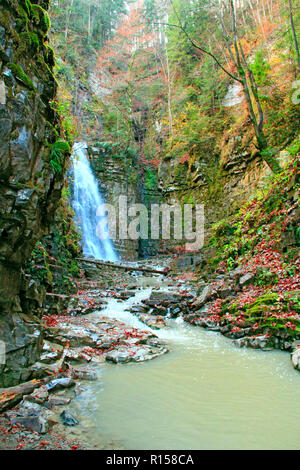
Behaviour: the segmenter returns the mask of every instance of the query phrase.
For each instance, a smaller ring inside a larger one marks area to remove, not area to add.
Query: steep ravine
[[[148,208],[152,202],[196,202],[205,203],[207,239],[204,248],[196,253],[183,253],[181,244],[151,240],[119,240],[114,243],[123,260],[156,256],[137,263],[134,268],[170,266],[168,276],[146,275],[137,270],[129,273],[111,266],[95,266],[81,259],[80,234],[75,230],[67,174],[72,138],[62,116],[57,113],[57,83],[54,77],[54,54],[47,39],[50,24],[48,14],[49,1],[2,0],[0,35],[0,303],[0,339],[6,350],[5,364],[0,364],[0,413],[0,434],[19,426],[17,441],[4,444],[8,448],[55,448],[57,435],[62,448],[151,448],[155,446],[181,448],[202,448],[297,447],[299,428],[296,412],[300,365],[299,272],[299,141],[280,152],[282,171],[272,177],[244,128],[221,137],[218,165],[213,159],[202,168],[201,155],[195,165],[173,165],[172,159],[163,157],[155,171],[150,172],[142,158],[143,137],[138,139],[139,149],[103,140],[101,119],[97,120],[90,138],[88,126],[79,138],[87,141],[89,159],[105,200],[115,204],[120,195],[126,195],[129,203],[143,202]],[[93,101],[93,93],[81,83],[78,99],[84,105]],[[265,409],[270,413],[273,434],[266,438]],[[237,115],[243,111],[239,101],[231,111]],[[158,130],[152,141],[163,139]],[[276,397],[267,395],[270,389],[276,390]],[[149,125],[145,115],[141,125]],[[136,404],[142,396],[145,403]]]

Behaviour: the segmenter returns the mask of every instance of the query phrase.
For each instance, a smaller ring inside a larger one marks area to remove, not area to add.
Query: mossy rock
[[[53,48],[47,44],[46,46],[45,57],[45,61],[50,67],[54,67],[55,65],[55,56]]]
[[[220,237],[226,235],[232,235],[234,234],[236,230],[236,226],[234,224],[234,218],[230,217],[231,218],[225,218],[213,225],[212,229],[215,237]]]
[[[29,0],[21,0],[20,4],[21,3],[23,7],[23,8],[25,11],[28,17],[31,17],[32,13],[32,6],[33,6]]]
[[[49,16],[46,10],[45,10],[39,5],[33,4],[32,6],[32,10],[35,21],[37,25],[46,36],[47,33],[51,26],[51,24]]]
[[[40,42],[39,38],[37,34],[33,32],[24,32],[20,34],[20,38],[25,42],[30,50],[32,50],[36,52],[39,50],[40,46]]]
[[[61,139],[58,139],[51,147],[50,160],[50,164],[52,168],[55,173],[61,173],[63,168],[63,162],[64,156],[68,153],[70,153],[71,149],[69,143]]]
[[[262,316],[267,308],[267,305],[263,304],[261,305],[254,305],[254,306],[247,309],[245,313],[246,316],[254,317],[254,316],[258,317]]]
[[[25,86],[32,90],[36,91],[36,89],[32,81],[26,74],[21,66],[17,64],[9,62],[11,63],[6,64],[13,74],[15,78],[22,82]]]
[[[278,294],[273,292],[274,293],[270,292],[272,293],[268,293],[261,296],[254,302],[254,305],[260,305],[264,304],[269,305],[267,304],[272,304],[278,301]]]

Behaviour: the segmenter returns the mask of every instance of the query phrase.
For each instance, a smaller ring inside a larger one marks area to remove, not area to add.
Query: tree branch
[[[182,26],[168,23],[162,23],[158,22],[160,23],[154,23],[160,25],[177,28],[184,32],[184,33],[191,44],[198,50],[199,50],[205,54],[209,55],[226,74],[234,80],[239,82],[239,83],[243,84],[243,80],[235,76],[228,71],[223,66],[215,56],[214,54],[195,43],[184,28]]]

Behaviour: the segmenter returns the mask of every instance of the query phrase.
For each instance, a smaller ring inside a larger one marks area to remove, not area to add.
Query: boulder
[[[300,347],[297,347],[291,354],[291,358],[293,366],[295,369],[300,371]]]
[[[197,307],[201,307],[202,306],[211,298],[213,290],[213,287],[210,285],[206,285],[203,289],[199,297],[194,301],[193,305]]]
[[[71,397],[57,396],[50,396],[52,397],[48,400],[47,404],[50,408],[58,406],[63,406],[68,405],[71,401]]]
[[[55,379],[49,382],[46,386],[48,392],[51,391],[51,392],[56,390],[68,388],[75,386],[75,382],[72,378],[68,377],[64,377],[66,378],[61,378]]]
[[[70,370],[70,374],[72,378],[76,380],[76,379],[83,380],[94,381],[98,379],[97,374],[95,370],[84,368],[79,369],[71,368]]]
[[[69,426],[74,426],[79,424],[79,421],[69,412],[64,410],[60,415],[61,420],[64,425]]]
[[[241,347],[251,347],[255,349],[270,349],[271,343],[271,341],[269,337],[265,335],[260,335],[258,336],[248,336],[233,340],[233,342],[236,346]]]
[[[151,360],[152,359],[168,352],[167,348],[161,347],[155,347],[145,346],[141,347],[133,346],[129,348],[117,348],[110,352],[106,356],[106,360],[109,362],[118,363],[139,362],[143,362],[147,360]]]
[[[239,285],[242,287],[250,283],[255,277],[255,273],[250,272],[245,274],[239,279]]]
[[[44,403],[48,400],[49,396],[49,395],[46,385],[45,387],[44,385],[39,388],[35,389],[31,394],[24,397],[24,400],[27,401],[35,403],[40,404],[40,405]]]

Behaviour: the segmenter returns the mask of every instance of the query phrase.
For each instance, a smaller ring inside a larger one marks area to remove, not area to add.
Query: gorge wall
[[[57,85],[53,75],[54,58],[52,49],[47,45],[47,35],[50,23],[47,11],[49,1],[37,1],[32,3],[27,0],[2,0],[1,5],[0,56],[0,133],[1,140],[0,183],[1,230],[0,239],[0,339],[6,343],[6,365],[0,365],[0,386],[9,386],[27,379],[30,375],[30,366],[38,358],[41,344],[41,334],[38,315],[42,308],[45,294],[37,282],[24,275],[23,268],[35,245],[42,235],[48,232],[60,199],[64,180],[64,168],[70,145],[60,139],[60,123],[58,115],[52,109],[51,102],[55,97]]]
[[[106,203],[112,204],[116,210],[117,220],[117,235],[120,227],[118,213],[120,196],[126,197],[128,209],[132,204],[144,204],[150,213],[151,204],[160,202],[161,196],[160,191],[155,187],[147,187],[145,183],[138,173],[135,160],[132,156],[124,154],[123,156],[118,155],[118,152],[112,153],[109,148],[104,148],[100,145],[96,146],[89,146],[88,149],[92,169],[98,181],[100,191],[104,198]],[[115,248],[118,253],[120,258],[130,260],[135,260],[149,256],[157,255],[160,243],[159,240],[152,240],[150,238],[144,240],[121,239],[118,237],[113,240]]]

